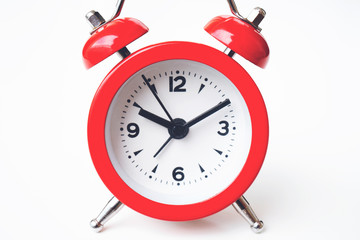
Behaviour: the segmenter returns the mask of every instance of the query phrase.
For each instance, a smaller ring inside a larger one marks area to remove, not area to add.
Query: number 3
[[[224,120],[219,122],[220,125],[224,124],[224,126],[220,129],[224,130],[224,132],[220,131],[217,132],[218,134],[222,136],[226,136],[229,132],[229,123],[226,121]]]

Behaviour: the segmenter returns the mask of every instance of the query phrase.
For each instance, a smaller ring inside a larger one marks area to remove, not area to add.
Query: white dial
[[[161,61],[150,65],[133,74],[118,90],[112,101],[107,114],[105,126],[105,138],[107,151],[112,164],[117,173],[129,187],[144,197],[154,201],[166,204],[179,205],[198,203],[213,197],[225,190],[238,176],[248,156],[252,136],[250,115],[246,104],[241,94],[231,81],[218,71],[204,64],[193,61],[181,59]]]

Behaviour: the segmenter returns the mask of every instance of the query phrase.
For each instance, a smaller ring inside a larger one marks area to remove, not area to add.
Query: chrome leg
[[[245,220],[249,223],[251,228],[255,233],[259,233],[263,230],[264,224],[261,220],[259,220],[255,213],[248,202],[247,201],[244,196],[241,196],[237,201],[232,204],[236,211],[245,218]]]
[[[103,228],[105,223],[115,215],[117,214],[122,207],[123,205],[121,202],[114,197],[113,196],[100,213],[95,219],[91,220],[90,225],[93,229],[94,231],[98,232],[102,231]]]

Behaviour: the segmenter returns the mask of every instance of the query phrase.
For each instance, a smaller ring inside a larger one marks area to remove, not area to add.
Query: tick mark
[[[156,173],[158,165],[159,164],[157,164],[152,171],[154,173]]]
[[[158,93],[156,88],[154,84],[151,84],[150,86],[154,91],[156,94]]]
[[[202,91],[205,86],[204,84],[201,84],[200,88],[198,92],[198,94]]]
[[[138,108],[141,108],[141,106],[135,102],[134,101],[133,106],[134,106]]]
[[[142,148],[141,150],[135,151],[134,154],[136,156],[142,151],[144,150]]]
[[[222,155],[223,152],[219,150],[215,149],[214,150],[220,155]]]
[[[198,163],[201,173],[203,173],[205,171],[201,165],[199,164]]]

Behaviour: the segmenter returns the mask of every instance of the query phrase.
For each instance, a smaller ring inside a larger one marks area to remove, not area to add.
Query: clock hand
[[[152,93],[153,94],[160,105],[170,120],[172,123],[173,121],[173,120],[169,113],[162,102],[154,89],[150,84],[148,80],[145,76],[146,75],[142,75],[142,77],[148,87]]]
[[[218,111],[226,106],[227,106],[231,103],[229,99],[227,99],[224,101],[219,103],[215,106],[211,108],[205,112],[201,114],[193,119],[189,121],[185,124],[185,127],[190,127],[209,116]]]
[[[155,154],[153,157],[155,158],[163,149],[170,141],[171,139],[172,141],[173,137],[171,135],[166,141]]]
[[[135,102],[134,102],[133,106],[140,108],[140,110],[138,114],[143,117],[160,125],[167,128],[172,128],[174,126],[171,122],[156,115],[144,109],[139,105]]]

